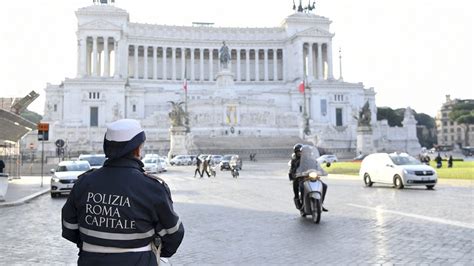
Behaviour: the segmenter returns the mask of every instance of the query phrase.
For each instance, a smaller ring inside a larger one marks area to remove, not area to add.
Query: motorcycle
[[[239,173],[237,165],[230,165],[230,168],[231,174],[233,178],[237,178],[239,177]]]
[[[321,176],[327,176],[327,173],[322,168],[316,160],[319,156],[319,152],[316,147],[306,145],[301,148],[301,155],[300,164],[296,172],[296,177],[301,179],[300,186],[300,200],[301,204],[300,213],[302,217],[305,217],[310,214],[314,223],[319,223],[321,218],[322,210],[322,197],[323,185],[320,179]]]

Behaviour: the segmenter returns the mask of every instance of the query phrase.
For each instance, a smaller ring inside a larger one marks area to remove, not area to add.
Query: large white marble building
[[[332,37],[329,19],[312,13],[296,12],[285,18],[280,26],[269,28],[240,28],[218,27],[206,24],[197,24],[190,26],[173,26],[145,24],[130,22],[128,12],[111,4],[95,4],[76,11],[78,21],[77,40],[77,77],[65,80],[59,85],[47,84],[44,122],[50,122],[50,140],[65,139],[71,151],[101,151],[105,124],[120,118],[132,118],[140,120],[145,128],[147,136],[147,149],[162,151],[169,147],[169,121],[168,114],[171,109],[170,101],[186,101],[183,83],[187,82],[187,109],[189,113],[189,150],[204,150],[210,145],[215,148],[252,149],[257,145],[268,148],[286,147],[301,139],[311,141],[333,152],[357,154],[357,115],[363,105],[369,101],[375,149],[395,150],[417,145],[416,126],[413,117],[409,117],[403,128],[391,129],[385,123],[376,121],[375,92],[373,88],[364,88],[363,83],[349,83],[333,76],[333,56]],[[220,78],[222,67],[219,62],[219,51],[225,40],[232,57],[229,68],[232,74],[231,80]],[[305,77],[307,81],[305,94],[299,93],[298,86]],[[304,119],[305,107],[308,119]],[[309,131],[304,134],[305,124]]]

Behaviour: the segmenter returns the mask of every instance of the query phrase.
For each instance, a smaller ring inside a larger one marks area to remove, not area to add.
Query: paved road
[[[324,213],[320,225],[313,224],[309,219],[302,219],[293,207],[291,187],[286,175],[287,167],[285,162],[245,163],[239,179],[232,179],[229,172],[217,172],[217,178],[193,179],[194,167],[170,167],[169,172],[159,175],[167,180],[172,190],[175,207],[186,228],[186,235],[181,247],[171,261],[175,265],[203,265],[207,264],[222,265],[247,265],[382,264],[405,264],[474,265],[473,241],[474,237],[474,192],[472,185],[439,184],[434,191],[419,189],[396,190],[387,186],[363,187],[361,180],[330,177],[324,179],[329,186],[326,206],[331,212]],[[0,265],[55,265],[74,264],[77,259],[77,251],[74,245],[60,237],[60,210],[66,198],[53,199],[45,195],[25,205],[0,209],[0,240]]]

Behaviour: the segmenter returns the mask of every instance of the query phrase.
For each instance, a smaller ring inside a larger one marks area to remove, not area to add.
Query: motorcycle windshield
[[[315,172],[320,176],[327,176],[327,172],[323,170],[319,163],[317,162],[317,158],[321,157],[319,151],[316,147],[308,145],[304,145],[301,150],[301,154],[299,166],[296,171],[296,176],[299,177],[308,176],[310,172]]]

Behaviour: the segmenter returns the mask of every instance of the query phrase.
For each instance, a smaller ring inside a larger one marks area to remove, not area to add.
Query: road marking
[[[455,226],[471,229],[474,229],[474,224],[455,221],[438,218],[434,218],[432,217],[414,214],[396,211],[391,210],[387,210],[377,207],[368,207],[360,205],[354,204],[346,204],[353,207],[354,207],[366,209],[384,213],[388,213],[393,214],[400,215],[413,218],[425,220],[437,223],[445,224]]]

